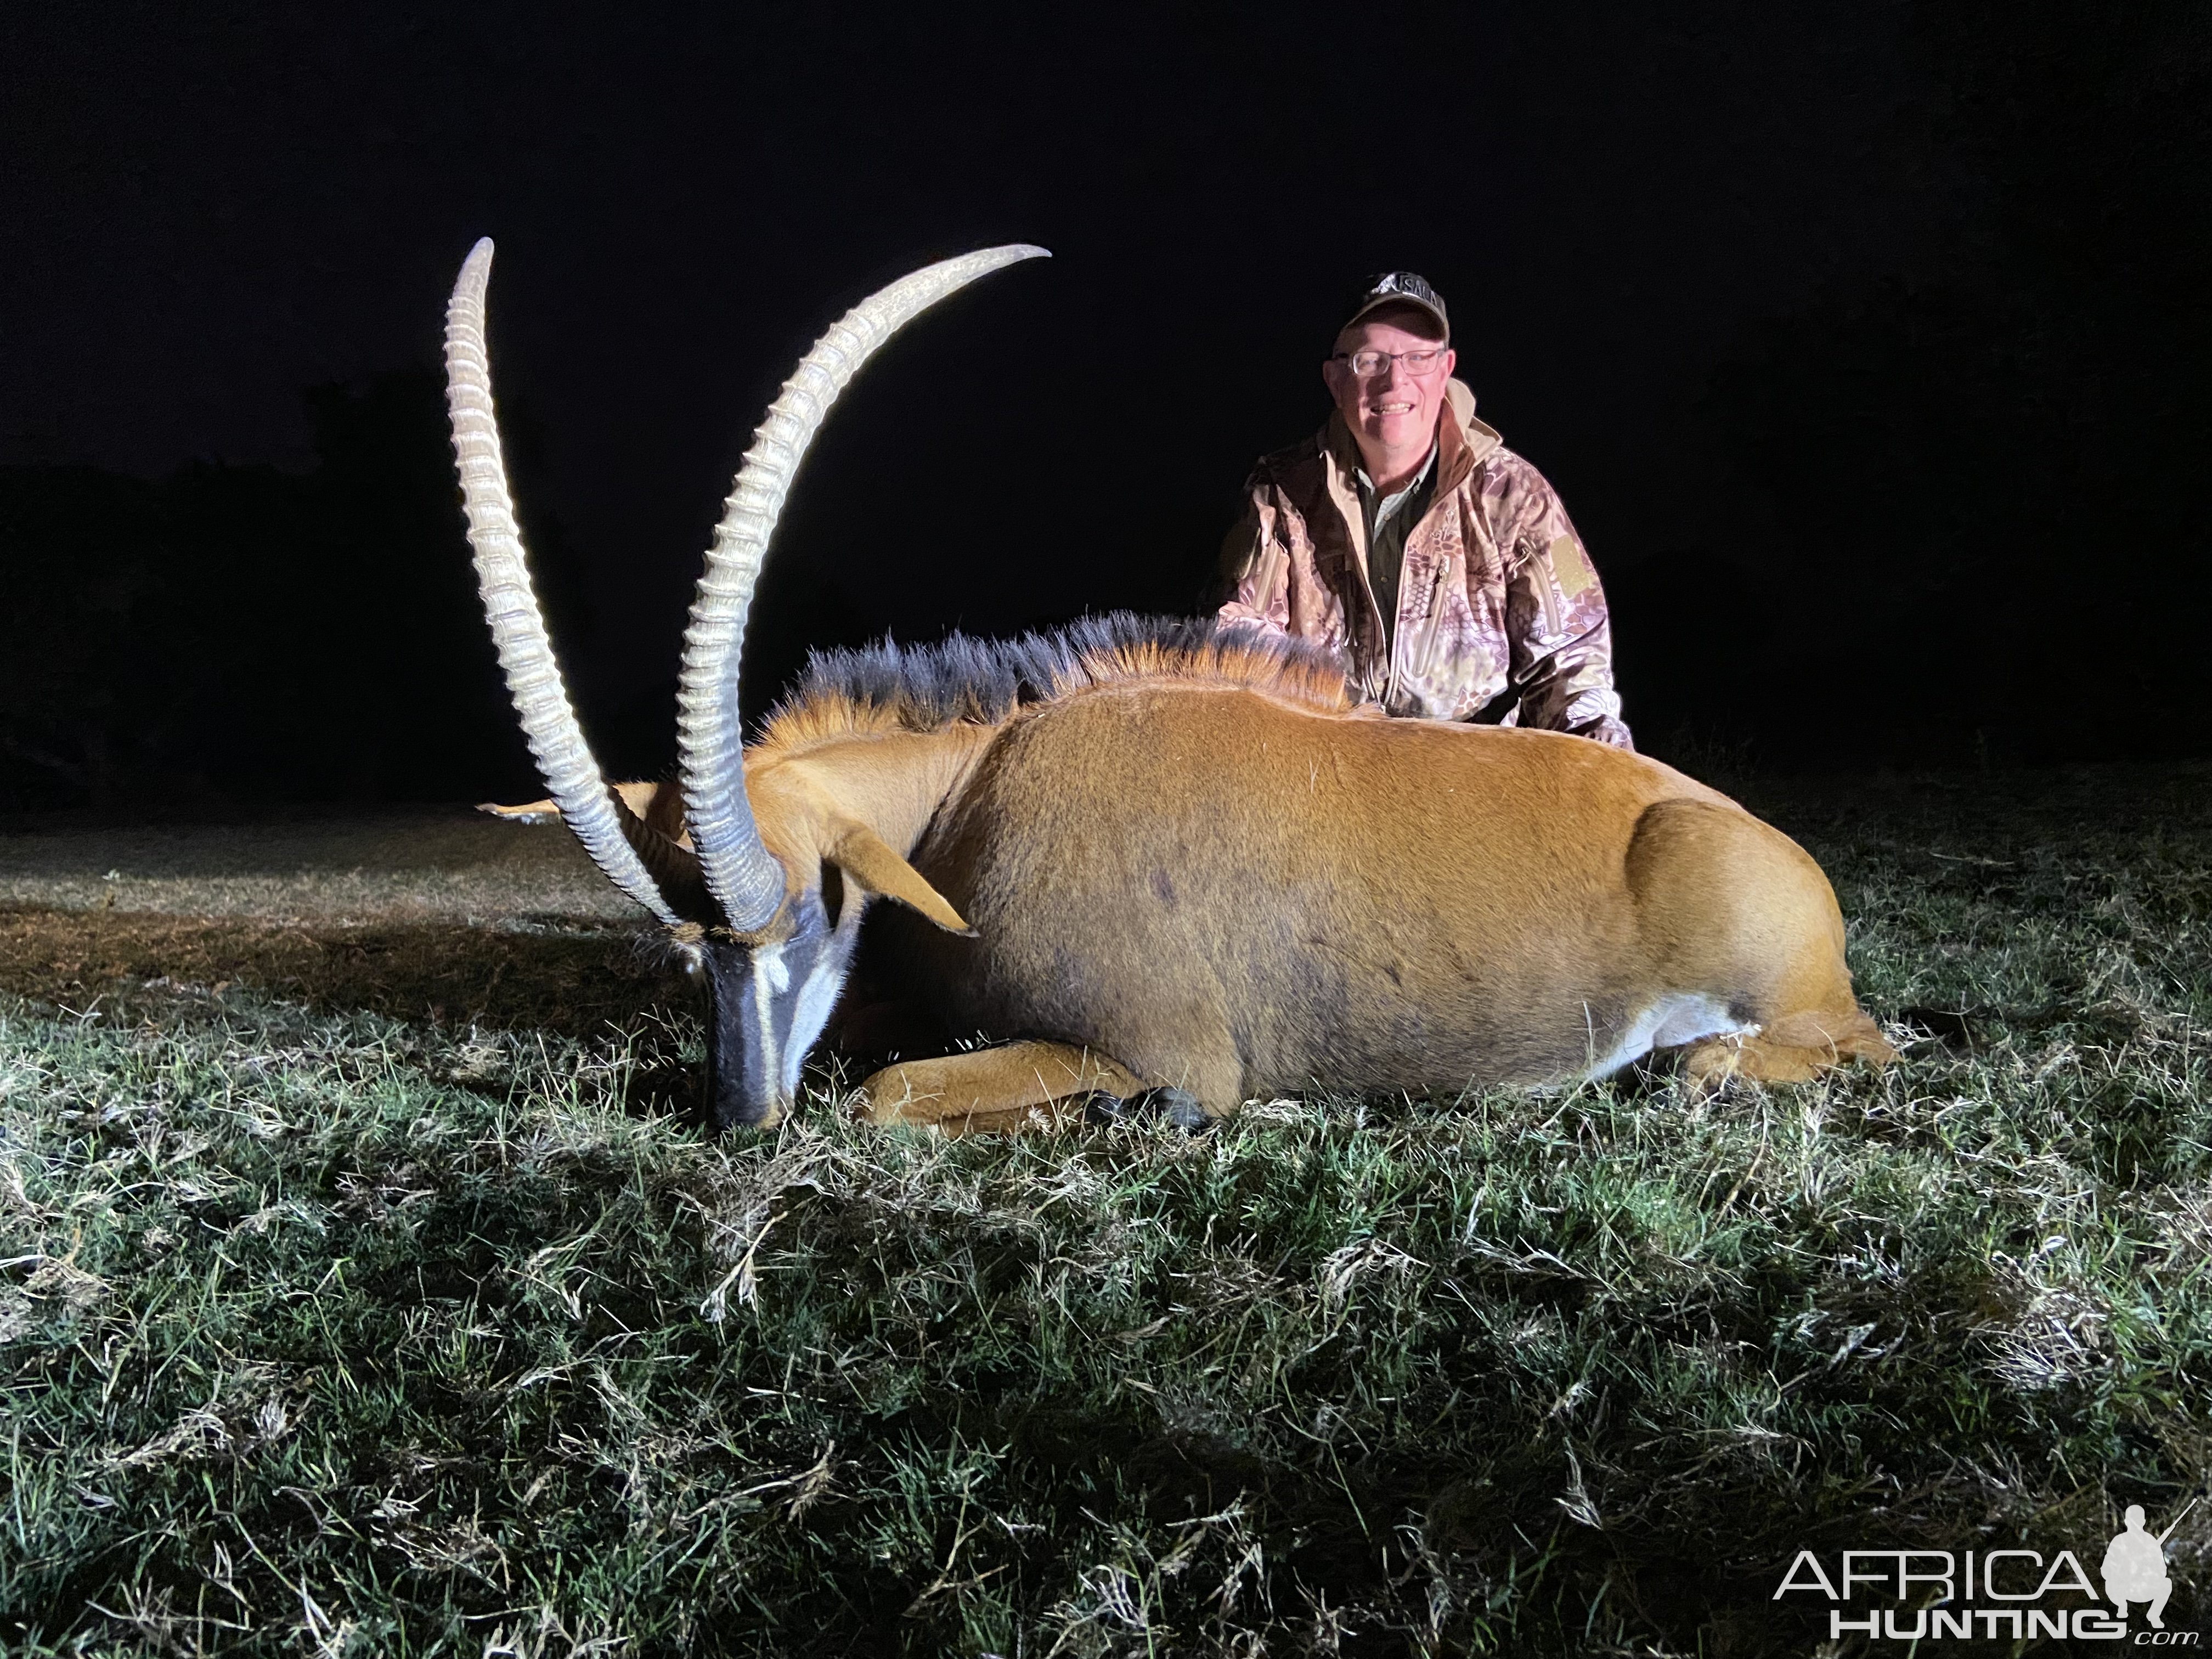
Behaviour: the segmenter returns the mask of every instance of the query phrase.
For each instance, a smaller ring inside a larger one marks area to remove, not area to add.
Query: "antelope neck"
[[[962,723],[933,732],[866,733],[835,739],[786,763],[794,767],[831,802],[851,817],[864,822],[902,857],[909,854],[941,803],[963,783],[996,732],[996,726]]]

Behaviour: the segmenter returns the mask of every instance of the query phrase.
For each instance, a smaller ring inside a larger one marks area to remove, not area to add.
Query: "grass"
[[[0,1362],[7,1394],[0,1635],[10,1653],[714,1654],[1810,1653],[1826,1629],[1770,1597],[1797,1548],[2072,1547],[2092,1567],[2128,1501],[2166,1518],[2205,1486],[2212,1380],[2211,793],[2200,770],[1751,790],[1835,878],[1865,1000],[1908,1045],[1893,1071],[1692,1101],[1666,1079],[1448,1101],[1273,1102],[1207,1138],[1128,1128],[1060,1139],[942,1141],[853,1126],[829,1077],[810,1115],[769,1136],[708,1141],[684,1119],[700,1037],[685,988],[635,953],[554,832],[344,826],[157,841],[108,832],[0,838]],[[2202,1504],[2173,1536],[2174,1627],[2197,1623],[2212,1526]]]

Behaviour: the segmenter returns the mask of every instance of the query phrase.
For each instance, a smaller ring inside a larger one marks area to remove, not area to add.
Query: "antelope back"
[[[973,945],[896,927],[919,994],[935,998],[947,1027],[1095,1044],[1140,1074],[1233,1101],[1256,1088],[1302,1088],[1322,1075],[1358,1078],[1366,1087],[1422,1088],[1574,1073],[1607,1048],[1607,1034],[1660,989],[1665,965],[1645,934],[1627,865],[1646,811],[1677,798],[1711,801],[1747,836],[1787,842],[1710,790],[1654,762],[1573,737],[1317,713],[1249,690],[1165,684],[1098,688],[1009,725],[915,853],[913,864],[976,928]],[[1194,1052],[1237,1056],[1241,1076],[1184,1080],[1173,1069]],[[1718,893],[1732,877],[1717,863],[1707,880]]]

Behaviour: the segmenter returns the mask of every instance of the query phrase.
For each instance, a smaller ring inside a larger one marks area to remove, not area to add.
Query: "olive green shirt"
[[[1364,516],[1369,580],[1383,623],[1386,657],[1395,636],[1405,544],[1409,531],[1419,521],[1429,504],[1436,474],[1437,450],[1433,445],[1426,459],[1412,481],[1401,491],[1378,498],[1374,484],[1364,469],[1357,470],[1356,477]]]

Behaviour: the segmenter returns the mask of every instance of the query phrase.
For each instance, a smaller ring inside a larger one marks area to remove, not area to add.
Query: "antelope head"
[[[520,724],[549,793],[592,861],[623,892],[656,917],[705,976],[708,992],[707,1106],[715,1127],[774,1125],[794,1101],[805,1059],[830,1017],[857,941],[863,893],[880,893],[912,904],[941,926],[964,930],[962,920],[893,850],[864,830],[844,824],[821,845],[800,827],[758,824],[746,791],[737,693],[744,622],[773,532],[795,473],[836,398],[890,335],[937,301],[988,272],[1047,252],[1024,244],[987,249],[931,265],[886,287],[853,308],[817,342],[781,389],[744,459],[706,560],[684,639],[679,687],[679,781],[686,837],[645,822],[606,782],[571,708],[532,586],[507,481],[495,414],[484,334],[485,297],[494,246],[486,238],[467,257],[448,307],[446,347],[449,409],[468,532],[486,616]]]

